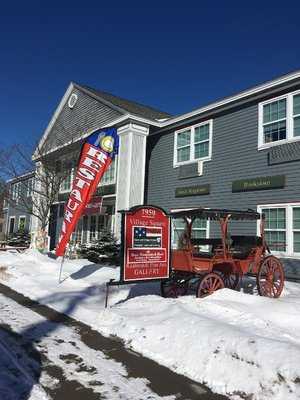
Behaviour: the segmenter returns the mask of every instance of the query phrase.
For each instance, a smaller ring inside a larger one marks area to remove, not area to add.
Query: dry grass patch
[[[0,280],[8,281],[12,275],[7,272],[7,267],[3,266],[0,266]]]

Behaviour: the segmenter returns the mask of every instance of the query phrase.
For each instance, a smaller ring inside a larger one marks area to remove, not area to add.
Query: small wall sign
[[[210,193],[210,185],[208,184],[204,185],[201,185],[184,187],[180,187],[175,189],[175,197],[184,197],[191,196],[206,195]]]
[[[258,177],[247,179],[237,180],[232,182],[232,192],[241,192],[250,191],[263,190],[283,188],[285,187],[285,175],[279,175],[277,176]]]
[[[83,212],[83,215],[89,215],[101,213],[102,204],[103,202],[103,198],[99,196],[94,196],[86,206]]]

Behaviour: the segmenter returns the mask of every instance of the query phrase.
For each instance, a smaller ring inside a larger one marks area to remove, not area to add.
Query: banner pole
[[[63,265],[65,257],[65,253],[62,258],[62,259],[60,267],[59,275],[59,279],[58,283],[60,284],[61,282],[61,278]]]

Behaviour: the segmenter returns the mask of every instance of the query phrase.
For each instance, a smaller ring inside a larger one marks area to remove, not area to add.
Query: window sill
[[[101,183],[97,186],[99,187],[102,187],[111,185],[115,185],[116,183],[116,181],[112,182],[106,183],[99,182]]]
[[[278,146],[286,144],[300,141],[300,137],[295,137],[292,139],[287,139],[278,141],[265,144],[259,145],[258,147],[258,151],[259,151],[271,148],[272,147]]]
[[[283,252],[271,251],[271,254],[279,258],[288,259],[300,259],[300,253],[298,253],[288,254]]]
[[[176,163],[173,164],[173,168],[177,168],[181,166],[192,164],[200,162],[204,162],[211,161],[211,157],[204,157],[206,158],[197,159],[184,162]]]

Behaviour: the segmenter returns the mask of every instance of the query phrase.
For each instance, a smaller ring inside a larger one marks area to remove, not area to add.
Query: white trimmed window
[[[293,133],[294,137],[299,137],[300,139],[300,93],[298,94],[293,96]]]
[[[266,218],[265,223],[265,235],[267,243],[271,251],[275,253],[283,256],[296,257],[300,257],[300,203],[292,203],[290,204],[262,205],[258,207],[258,211],[264,213]],[[259,226],[258,231],[259,233]]]
[[[34,178],[30,178],[30,180],[29,178],[26,184],[26,195],[27,197],[31,197],[33,192]]]
[[[19,232],[23,232],[25,231],[26,223],[26,216],[19,216],[18,225],[18,230]]]
[[[101,186],[107,185],[114,184],[116,183],[117,165],[117,158],[115,157],[112,161],[108,169],[104,174],[99,184]]]
[[[75,166],[74,168],[75,161],[65,160],[62,163],[63,171],[68,171],[66,174],[66,175],[60,186],[60,192],[63,193],[71,191],[71,189],[74,177],[75,171]]]
[[[11,199],[15,201],[17,200],[18,188],[18,183],[14,183],[16,184],[12,184],[11,187]]]
[[[90,222],[89,231],[90,235],[89,237],[89,241],[92,241],[96,239],[97,235],[97,228],[96,230],[97,225],[96,221],[97,216],[95,215],[91,215],[90,218]]]
[[[300,140],[300,92],[298,91],[263,102],[259,104],[259,129],[258,148],[265,148],[291,141]]]
[[[294,253],[298,253],[300,256],[300,205],[297,207],[293,207],[293,249]]]
[[[176,249],[177,248],[179,247],[180,238],[184,231],[186,226],[184,219],[179,218],[177,219],[173,219],[172,222],[172,248]],[[207,220],[196,218],[193,224],[192,234],[192,238],[207,238],[208,236],[208,220]]]
[[[186,128],[175,132],[174,149],[174,167],[186,164],[200,160],[211,160],[212,134],[212,119],[203,123]]]
[[[18,201],[21,195],[22,183],[20,182],[18,182],[11,185],[11,199],[18,203]]]
[[[100,238],[101,234],[106,231],[112,232],[113,225],[112,227],[113,220],[112,222],[113,215],[108,215],[101,214],[95,215],[86,216],[81,217],[77,224],[76,230],[73,234],[73,241],[77,243],[89,243],[94,240]]]

